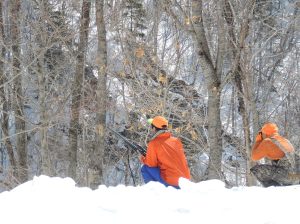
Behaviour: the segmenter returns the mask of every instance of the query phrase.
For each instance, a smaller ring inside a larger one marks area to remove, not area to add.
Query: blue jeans
[[[157,167],[150,167],[146,165],[143,165],[141,169],[142,176],[144,180],[145,183],[147,183],[151,181],[154,181],[159,182],[166,186],[171,186],[178,189],[180,188],[178,186],[174,186],[166,183],[161,177],[160,173],[160,169]]]

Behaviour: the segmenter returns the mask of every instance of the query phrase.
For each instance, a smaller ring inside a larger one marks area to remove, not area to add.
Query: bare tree
[[[15,114],[15,124],[17,137],[17,141],[16,146],[18,157],[18,172],[20,182],[25,182],[28,178],[27,156],[26,143],[25,123],[24,112],[24,101],[22,85],[22,75],[20,65],[21,67],[21,62],[20,45],[21,41],[20,28],[20,23],[21,3],[19,0],[15,0],[11,2],[11,18],[12,16],[11,25],[11,30],[12,52],[13,58],[12,67],[14,82],[14,103],[13,107]]]
[[[89,185],[93,188],[95,188],[103,182],[104,166],[103,162],[106,143],[105,142],[106,111],[107,99],[107,89],[106,85],[107,81],[107,52],[106,35],[106,31],[104,17],[104,1],[102,0],[95,1],[96,13],[97,35],[98,42],[96,63],[98,68],[98,77],[96,93],[97,104],[96,115],[96,123],[97,133],[95,149],[90,156],[91,159],[89,171],[93,174],[89,180]]]
[[[250,158],[251,152],[251,144],[250,121],[249,116],[251,109],[251,103],[246,102],[250,102],[254,103],[251,92],[253,88],[250,81],[252,79],[251,75],[245,69],[250,67],[250,63],[248,60],[248,66],[245,66],[248,56],[246,55],[250,53],[245,51],[246,47],[245,41],[249,34],[249,28],[250,22],[253,17],[253,12],[255,4],[255,1],[250,1],[243,5],[244,10],[243,11],[243,19],[236,18],[235,14],[231,1],[225,0],[225,8],[224,12],[226,21],[228,26],[228,31],[230,39],[230,45],[232,50],[233,58],[233,63],[230,71],[227,77],[233,77],[233,82],[236,86],[238,99],[238,111],[241,115],[242,119],[245,143],[245,153],[249,159]],[[247,177],[248,185],[253,185],[254,181],[249,174],[250,174],[251,163],[246,166],[247,172]],[[239,29],[236,24],[238,24],[241,23],[239,32],[234,31]]]
[[[194,37],[197,44],[200,63],[207,82],[208,98],[208,131],[210,154],[208,168],[208,179],[218,178],[219,179],[223,179],[221,172],[222,146],[222,126],[220,116],[220,110],[221,84],[221,80],[224,64],[225,42],[225,38],[224,23],[222,14],[222,10],[224,7],[224,1],[217,1],[216,6],[218,37],[216,56],[216,60],[212,57],[208,39],[207,38],[204,22],[205,20],[204,15],[203,2],[194,0],[192,3],[192,18]]]
[[[0,32],[1,46],[0,75],[0,100],[2,103],[2,117],[1,121],[2,133],[2,139],[4,142],[9,159],[11,170],[13,171],[12,174],[13,176],[17,177],[17,164],[15,156],[14,149],[13,145],[9,136],[9,122],[8,124],[10,110],[9,112],[9,103],[8,96],[5,91],[7,86],[7,78],[5,74],[6,55],[7,49],[6,49],[8,45],[6,41],[4,28],[3,11],[3,1],[1,1],[0,4]]]
[[[75,73],[74,82],[72,86],[72,91],[71,95],[72,99],[71,108],[71,117],[69,135],[70,148],[69,149],[69,163],[70,161],[69,173],[68,175],[76,180],[77,156],[78,142],[78,138],[81,129],[79,124],[79,120],[81,107],[80,107],[82,92],[82,84],[84,75],[85,63],[85,59],[87,48],[88,34],[89,30],[90,14],[90,10],[91,2],[88,0],[82,0],[82,8],[81,13],[79,37],[78,50],[76,61],[76,68]]]

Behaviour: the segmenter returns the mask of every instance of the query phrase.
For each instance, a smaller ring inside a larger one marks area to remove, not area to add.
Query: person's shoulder
[[[152,145],[155,144],[156,140],[157,139],[151,139],[148,143],[148,145]]]
[[[169,139],[169,141],[177,143],[182,144],[181,139],[179,137],[173,136],[171,135]]]
[[[277,136],[273,136],[271,139],[276,143],[280,143],[279,144],[282,148],[283,146],[285,150],[289,152],[293,152],[294,150],[294,148],[290,141],[286,138],[282,136],[278,135],[275,135]]]
[[[180,141],[180,138],[172,135],[170,135],[170,139],[176,141]]]

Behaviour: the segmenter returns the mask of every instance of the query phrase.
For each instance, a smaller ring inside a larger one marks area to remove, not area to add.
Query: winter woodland
[[[70,177],[80,186],[95,188],[101,184],[112,186],[123,184],[133,186],[143,184],[140,172],[139,154],[129,148],[116,136],[108,130],[108,126],[145,147],[147,143],[148,130],[147,119],[156,115],[162,115],[169,119],[171,131],[183,140],[193,182],[214,179],[222,180],[229,186],[250,186],[258,184],[248,171],[252,165],[249,157],[253,139],[264,122],[271,121],[278,125],[280,134],[289,139],[298,152],[300,148],[300,54],[300,0],[92,0],[0,0],[0,6],[0,191],[11,189],[39,175]]]

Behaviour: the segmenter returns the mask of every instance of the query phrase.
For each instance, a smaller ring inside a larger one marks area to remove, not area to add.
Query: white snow
[[[263,188],[259,187],[238,187],[227,189],[222,181],[216,180],[204,181],[196,184],[185,179],[180,179],[181,190],[177,190],[171,187],[165,187],[159,183],[153,182],[138,187],[120,185],[115,187],[100,186],[97,190],[77,187],[72,179],[55,177],[39,176],[11,190],[0,194],[0,223],[7,224],[88,224],[108,224],[113,223],[117,224],[126,223],[153,224],[168,223],[189,224],[193,223],[202,224],[286,224],[300,223],[298,203],[300,196],[300,186],[276,187]]]

